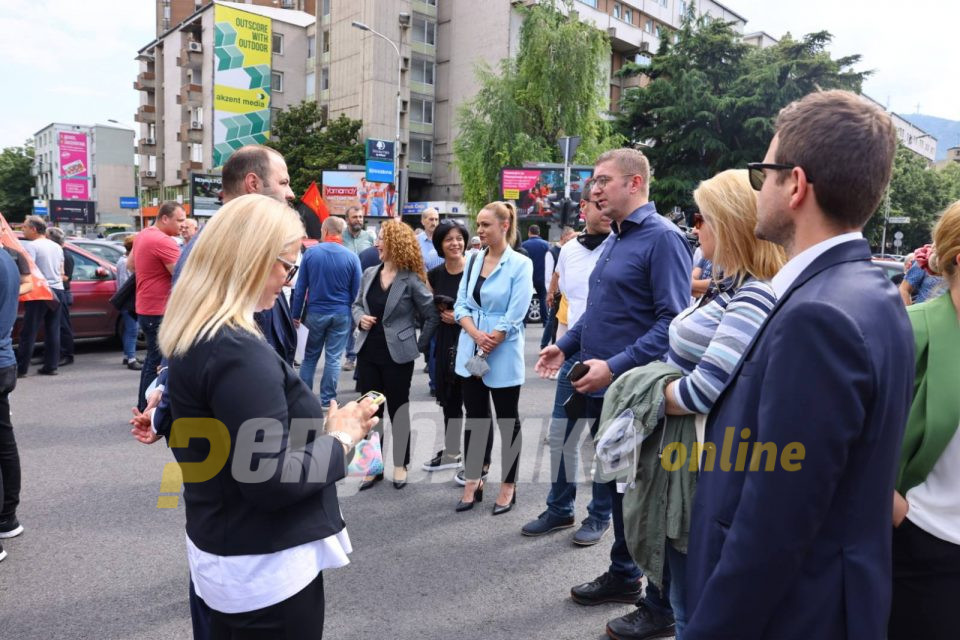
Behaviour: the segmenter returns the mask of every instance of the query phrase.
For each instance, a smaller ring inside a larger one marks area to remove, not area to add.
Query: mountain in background
[[[960,146],[960,121],[952,120],[920,114],[898,114],[906,120],[935,137],[937,142],[936,162],[945,159],[948,147]]]

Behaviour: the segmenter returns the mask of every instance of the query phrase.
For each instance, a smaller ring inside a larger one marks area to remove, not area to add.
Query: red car
[[[108,302],[117,289],[116,267],[103,259],[66,241],[64,248],[74,258],[74,271],[71,286],[73,297],[73,304],[70,309],[71,321],[75,338],[120,338],[122,331],[122,319],[118,311]],[[14,342],[18,338],[24,312],[22,302],[18,310],[18,317],[13,330]],[[43,328],[41,324],[38,341],[42,340]]]

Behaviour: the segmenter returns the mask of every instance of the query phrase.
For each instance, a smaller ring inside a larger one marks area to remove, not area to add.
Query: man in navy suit
[[[777,118],[776,132],[763,163],[750,164],[751,182],[759,192],[756,236],[783,245],[790,260],[772,282],[779,300],[710,413],[705,438],[720,450],[727,437],[732,449],[749,448],[742,465],[718,452],[714,465],[705,454],[694,504],[687,575],[689,621],[683,639],[879,639],[885,637],[891,594],[891,499],[897,458],[912,394],[914,340],[895,287],[871,263],[870,247],[860,232],[880,202],[890,178],[897,137],[889,117],[882,109],[847,91],[816,92],[786,107]]]

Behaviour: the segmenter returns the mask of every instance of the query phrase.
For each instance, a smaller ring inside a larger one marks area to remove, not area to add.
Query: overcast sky
[[[90,124],[114,119],[131,126],[139,98],[132,86],[139,68],[133,56],[155,36],[154,0],[0,0],[0,23],[5,27],[0,42],[0,57],[11,92],[0,103],[0,147],[18,145],[51,122]],[[956,79],[956,28],[960,21],[960,2],[949,0],[878,1],[865,0],[721,0],[725,4],[748,19],[747,31],[763,30],[778,38],[787,31],[797,36],[824,28],[834,34],[833,55],[863,54],[862,68],[876,71],[864,87],[867,94],[901,114],[915,113],[919,104],[921,113],[960,120],[960,83]],[[446,0],[451,1],[507,2],[503,0]]]

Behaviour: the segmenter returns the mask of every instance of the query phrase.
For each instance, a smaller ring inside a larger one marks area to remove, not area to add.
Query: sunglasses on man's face
[[[800,166],[792,163],[747,163],[750,186],[756,191],[760,191],[765,181],[766,175],[764,170],[779,171],[791,170]],[[803,171],[808,183],[814,182],[810,173],[807,169],[800,167]]]

